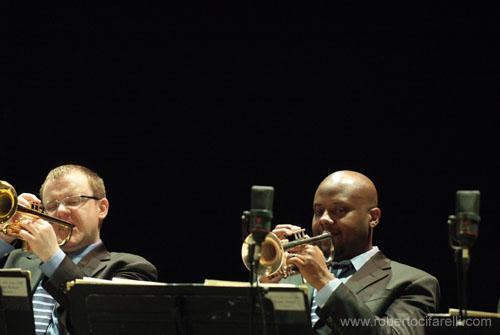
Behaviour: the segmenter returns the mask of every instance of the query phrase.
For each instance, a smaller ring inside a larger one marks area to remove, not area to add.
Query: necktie
[[[37,335],[42,334],[46,334],[47,329],[51,321],[52,317],[52,313],[55,305],[55,301],[53,297],[43,288],[41,282],[40,282],[33,296],[33,310],[34,314],[35,330]]]
[[[343,260],[345,261],[333,262],[329,270],[338,278],[344,278],[349,276],[355,272],[355,268],[350,260]],[[319,319],[318,315],[316,313],[317,306],[315,297],[317,292],[318,291],[314,290],[313,295],[311,306],[311,320],[313,327]]]
[[[346,260],[342,261],[336,262],[335,261],[332,263],[331,268],[332,273],[334,273],[337,278],[342,278],[347,277],[353,273],[355,272],[355,268],[350,260]]]

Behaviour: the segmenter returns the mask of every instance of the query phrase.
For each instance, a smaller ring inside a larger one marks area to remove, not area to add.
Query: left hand
[[[309,244],[305,244],[300,247],[297,253],[290,252],[289,256],[287,260],[287,264],[292,264],[296,266],[306,281],[318,290],[320,289],[333,279],[336,277],[329,271],[325,261],[324,255],[320,248],[317,246]]]
[[[19,233],[22,239],[28,243],[32,252],[40,258],[43,262],[47,262],[59,250],[59,246],[56,235],[52,226],[49,222],[41,219],[34,221],[27,219],[21,221],[20,224],[22,228]]]

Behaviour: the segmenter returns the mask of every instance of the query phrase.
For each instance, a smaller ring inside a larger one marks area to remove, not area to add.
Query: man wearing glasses
[[[17,239],[0,233],[0,255],[7,255],[1,260],[4,268],[19,268],[30,270],[33,292],[33,305],[36,334],[59,334],[72,333],[65,310],[64,290],[66,282],[86,276],[107,279],[118,277],[139,280],[154,281],[158,278],[156,268],[144,258],[133,254],[108,252],[100,238],[100,228],[110,209],[103,180],[93,171],[80,165],[62,165],[50,171],[40,189],[40,200],[33,194],[23,193],[18,198],[18,204],[29,208],[31,203],[42,204],[47,215],[72,223],[73,227],[69,240],[61,245],[63,229],[42,219],[32,219],[25,216],[19,219],[20,228],[19,237],[28,243],[29,251],[17,249],[11,244]]]

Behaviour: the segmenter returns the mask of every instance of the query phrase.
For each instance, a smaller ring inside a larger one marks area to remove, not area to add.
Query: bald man
[[[424,271],[390,260],[373,243],[373,232],[379,223],[381,216],[376,187],[370,179],[359,172],[344,170],[329,174],[320,184],[315,193],[313,205],[312,232],[315,236],[326,231],[332,234],[333,248],[327,243],[322,243],[321,248],[311,244],[303,245],[290,253],[286,263],[297,267],[302,277],[294,276],[287,278],[287,282],[295,282],[299,279],[305,280],[311,288],[311,319],[316,334],[425,334],[425,314],[437,311],[440,293],[438,280]],[[273,232],[284,240],[300,227],[290,225],[277,225]],[[334,265],[330,266],[325,262],[325,257],[331,256],[333,251]],[[337,264],[346,263],[343,267]]]

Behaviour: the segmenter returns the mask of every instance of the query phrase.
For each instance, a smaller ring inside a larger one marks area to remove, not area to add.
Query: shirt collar
[[[102,242],[99,238],[95,243],[89,245],[77,251],[73,252],[67,254],[72,260],[75,264],[78,264],[82,258],[99,245],[103,243]]]
[[[377,246],[373,246],[371,249],[359,255],[358,255],[351,259],[351,261],[356,271],[357,271],[373,256],[380,250]]]

